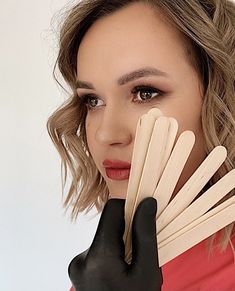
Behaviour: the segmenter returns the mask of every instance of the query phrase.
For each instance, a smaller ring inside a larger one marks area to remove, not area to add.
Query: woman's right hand
[[[145,198],[139,205],[134,216],[132,231],[132,262],[129,266],[125,261],[125,248],[123,240],[124,228],[125,228],[124,213],[125,200],[119,199],[109,199],[105,206],[101,216],[95,237],[90,248],[73,259],[69,266],[69,275],[74,287],[74,291],[160,291],[162,283],[162,275],[158,263],[158,259],[156,235],[156,218],[157,204],[155,198]]]

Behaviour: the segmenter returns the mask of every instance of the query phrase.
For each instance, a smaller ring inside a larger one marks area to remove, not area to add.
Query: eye
[[[89,109],[87,110],[91,110],[95,109],[95,108],[103,105],[101,100],[99,98],[94,95],[88,95],[90,94],[81,96],[80,95],[81,103],[84,105]]]
[[[135,87],[132,91],[132,95],[133,94],[137,96],[134,100],[134,102],[141,103],[145,103],[149,102],[158,97],[163,95],[163,93],[162,91],[151,86],[143,85]]]

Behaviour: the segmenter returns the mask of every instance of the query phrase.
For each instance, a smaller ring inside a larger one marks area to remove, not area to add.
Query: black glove
[[[158,263],[158,258],[156,236],[156,216],[157,204],[155,198],[145,198],[139,205],[134,216],[132,231],[132,261],[129,266],[124,260],[125,254],[125,248],[123,240],[124,228],[125,228],[124,211],[125,200],[119,199],[110,199],[106,204],[102,213],[94,239],[91,246],[88,250],[77,256],[72,260],[69,266],[69,276],[72,282],[75,291],[157,291],[161,290],[162,280],[162,275]]]

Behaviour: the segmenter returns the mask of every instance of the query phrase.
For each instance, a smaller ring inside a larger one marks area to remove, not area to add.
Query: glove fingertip
[[[151,197],[148,197],[141,201],[141,202],[137,208],[136,212],[138,211],[143,212],[147,214],[153,216],[151,215],[155,216],[154,215],[156,216],[157,210],[157,200],[155,198]]]

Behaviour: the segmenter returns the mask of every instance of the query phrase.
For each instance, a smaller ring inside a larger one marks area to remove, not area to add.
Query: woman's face
[[[177,30],[164,20],[151,8],[142,3],[134,3],[110,15],[96,21],[85,35],[78,50],[77,61],[78,96],[91,95],[87,100],[89,109],[86,120],[86,128],[87,140],[90,152],[98,169],[105,180],[109,189],[111,197],[122,198],[126,196],[128,180],[127,176],[120,176],[108,174],[103,164],[104,159],[131,162],[137,122],[141,115],[148,112],[152,108],[159,108],[165,116],[173,117],[178,121],[179,127],[178,136],[184,130],[192,130],[196,136],[196,142],[194,148],[181,176],[174,193],[178,191],[199,165],[205,157],[201,124],[202,88],[198,75],[190,63],[187,55],[185,42]]]

